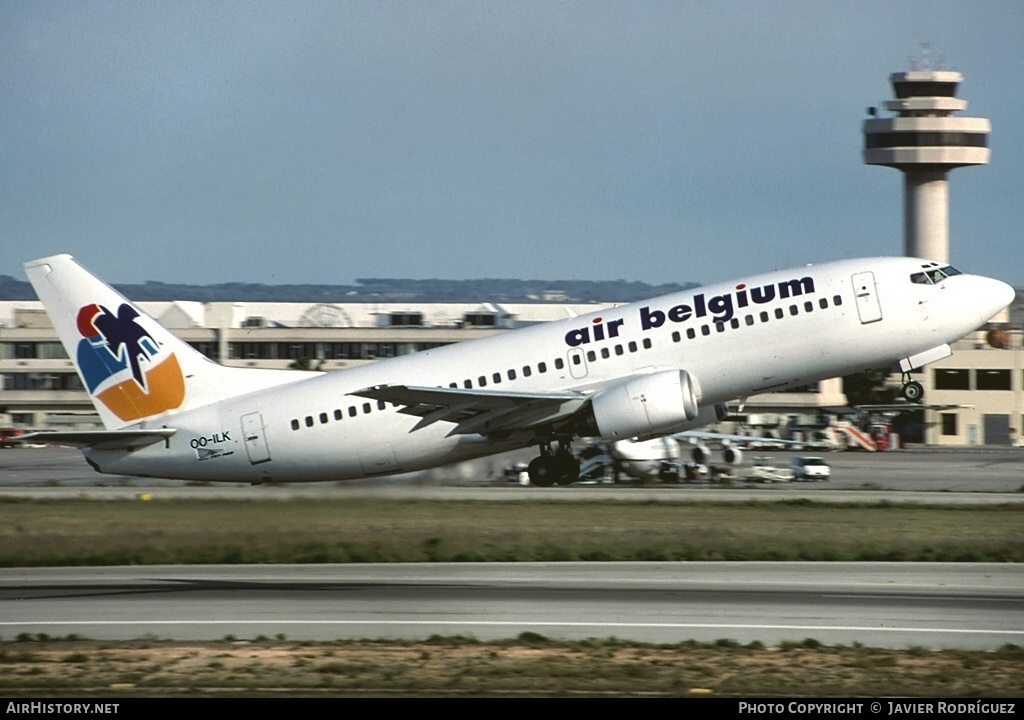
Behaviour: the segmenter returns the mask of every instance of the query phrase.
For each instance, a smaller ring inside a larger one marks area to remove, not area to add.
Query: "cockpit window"
[[[918,284],[939,284],[945,279],[952,276],[962,274],[960,271],[950,266],[931,268],[923,272],[915,273],[910,276],[911,282]]]

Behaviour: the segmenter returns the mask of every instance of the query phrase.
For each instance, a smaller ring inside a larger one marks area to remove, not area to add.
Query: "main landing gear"
[[[540,455],[531,462],[528,467],[528,473],[531,484],[543,487],[548,487],[555,484],[568,485],[579,480],[580,464],[571,451],[568,439],[558,439],[558,451],[552,452],[551,441],[543,441],[539,443]]]
[[[904,384],[901,391],[901,396],[911,403],[920,403],[924,394],[924,389],[921,383],[909,379],[909,374],[904,372],[902,380]]]

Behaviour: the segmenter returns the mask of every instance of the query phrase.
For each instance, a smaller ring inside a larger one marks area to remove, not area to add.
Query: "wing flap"
[[[524,431],[541,425],[565,420],[579,410],[587,401],[587,395],[577,392],[530,393],[451,388],[422,387],[401,385],[379,385],[350,393],[356,396],[388,402],[400,406],[399,412],[423,418],[411,430],[415,431],[438,422],[447,422],[455,425],[448,435]]]
[[[169,439],[177,430],[170,428],[97,431],[43,431],[25,434],[16,438],[18,442],[34,444],[49,444],[83,448],[88,447],[107,450],[124,449],[136,449]]]

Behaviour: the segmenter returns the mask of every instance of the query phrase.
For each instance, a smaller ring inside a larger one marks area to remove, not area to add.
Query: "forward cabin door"
[[[882,320],[882,313],[877,293],[873,272],[868,271],[854,274],[852,278],[859,316],[863,325]]]

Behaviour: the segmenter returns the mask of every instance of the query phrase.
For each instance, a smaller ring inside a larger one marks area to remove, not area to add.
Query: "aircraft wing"
[[[937,410],[968,409],[976,406],[965,404],[921,404],[905,402],[905,403],[868,405],[858,405],[853,407],[856,409],[877,412],[888,412],[893,411],[908,412],[926,409]]]
[[[801,445],[805,446],[814,443],[811,441],[795,441],[772,438],[714,433],[698,431],[685,431],[671,436],[679,440],[713,440],[722,442],[727,444],[732,442],[739,443],[750,443],[786,445]]]
[[[418,430],[440,421],[455,424],[447,435],[508,433],[522,431],[568,419],[587,402],[589,396],[573,391],[542,393],[532,393],[395,385],[376,385],[349,394],[392,403],[401,407],[399,412],[422,418],[411,431]]]
[[[170,428],[157,428],[153,429],[137,429],[102,431],[43,431],[25,434],[14,439],[18,442],[58,445],[83,448],[90,447],[101,449],[133,449],[147,446],[170,438],[177,430]]]

